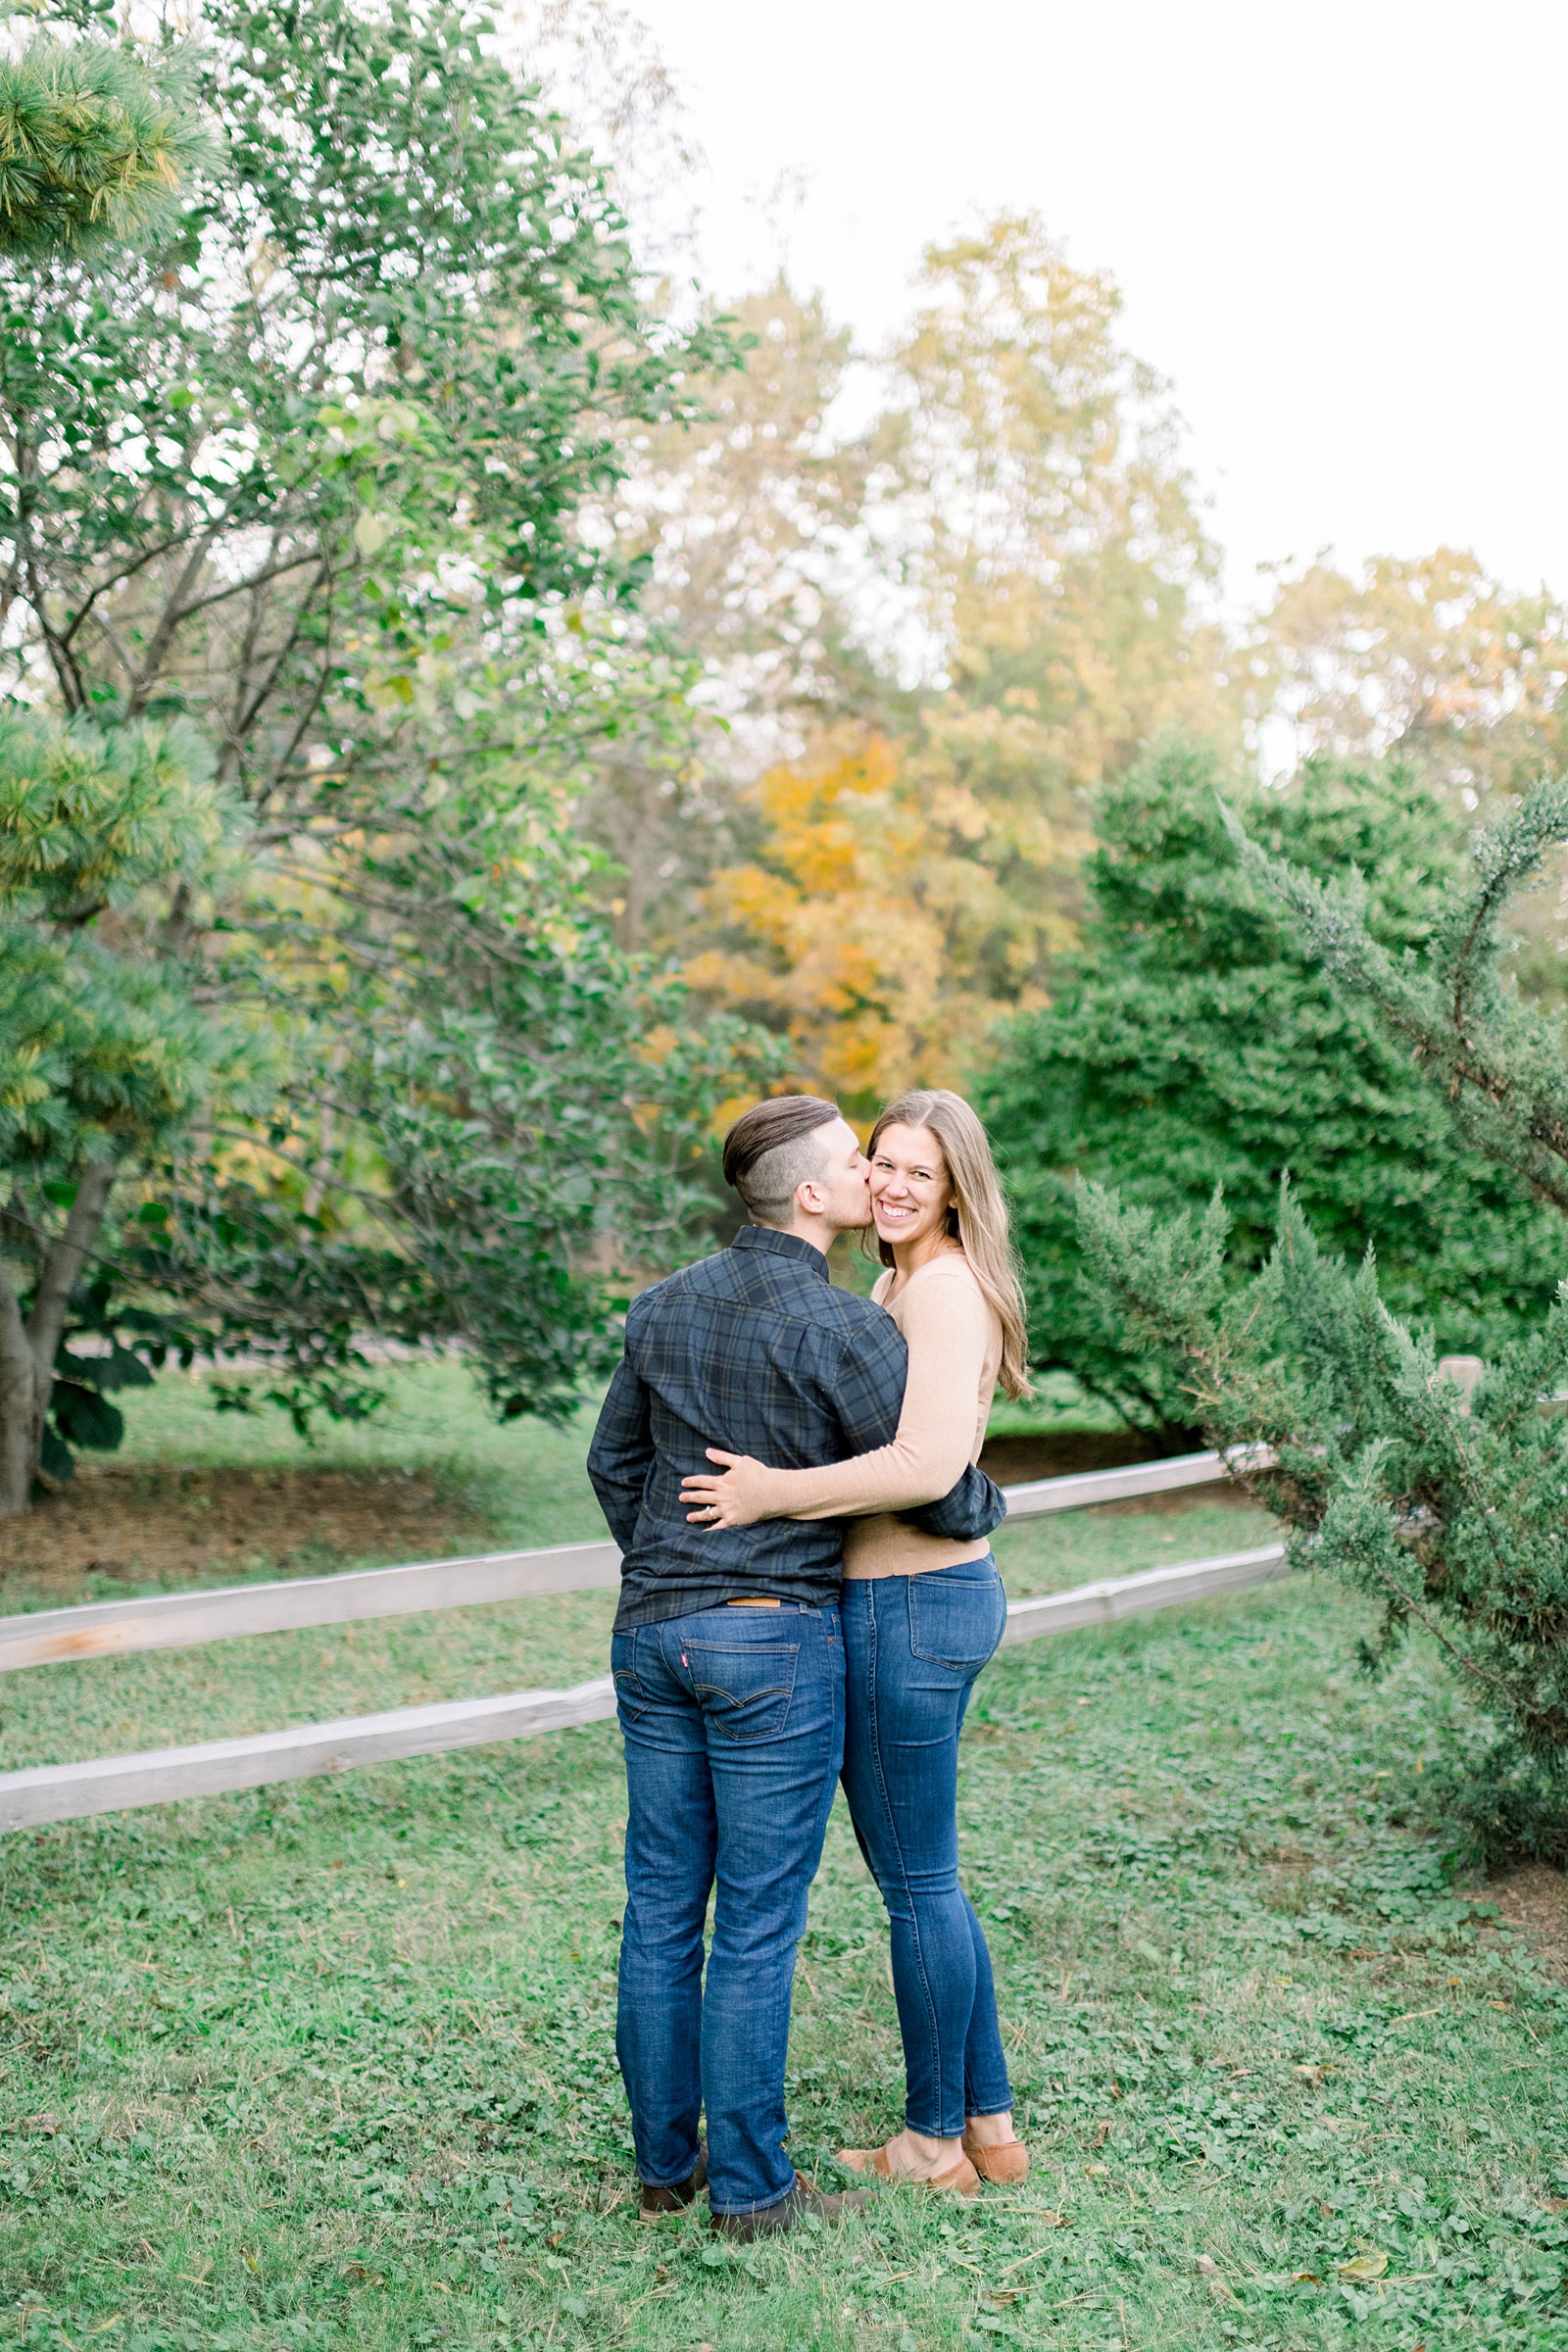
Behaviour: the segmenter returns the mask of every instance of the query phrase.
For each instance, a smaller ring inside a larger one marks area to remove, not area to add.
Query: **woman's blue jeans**
[[[844,1582],[841,1607],[847,1677],[844,1786],[858,1838],[890,1914],[894,1985],[906,2064],[906,2127],[932,2138],[961,2134],[967,2115],[1002,2114],[1011,2107],[988,1948],[974,1910],[958,1884],[956,1803],[958,1736],[973,1682],[996,1649],[1005,1625],[1006,1597],[993,1557],[922,1573]]]

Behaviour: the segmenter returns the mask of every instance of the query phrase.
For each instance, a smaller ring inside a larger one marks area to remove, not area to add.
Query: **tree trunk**
[[[28,1509],[37,1457],[34,1428],[36,1421],[41,1441],[41,1416],[37,1416],[35,1366],[16,1293],[5,1265],[0,1261],[0,1518],[18,1515]]]
[[[37,1475],[55,1364],[74,1292],[99,1235],[117,1171],[111,1162],[92,1162],[82,1171],[64,1232],[43,1255],[33,1306],[24,1325],[17,1294],[6,1269],[0,1263],[0,1518],[19,1515],[29,1509],[33,1484]]]

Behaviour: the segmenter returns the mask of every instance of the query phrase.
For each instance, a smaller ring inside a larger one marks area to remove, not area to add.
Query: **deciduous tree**
[[[1209,611],[1217,564],[1180,451],[1180,426],[1163,380],[1127,351],[1120,332],[1121,295],[1106,273],[1076,270],[1034,216],[1000,216],[978,234],[927,251],[914,325],[899,347],[882,441],[908,568],[943,655],[948,685],[925,702],[914,764],[930,814],[992,883],[984,920],[960,950],[967,984],[1004,1002],[1028,1001],[1073,935],[1081,901],[1078,868],[1091,840],[1088,795],[1124,770],[1150,739],[1171,729],[1233,744],[1239,705],[1224,639]]]
[[[858,704],[841,652],[819,706],[823,720],[886,738],[867,765],[835,735],[765,777],[731,835],[751,855],[727,862],[706,904],[720,935],[689,969],[700,985],[787,1018],[802,1073],[870,1107],[882,1085],[949,1082],[983,1059],[987,1028],[999,1012],[1044,1001],[1056,962],[1076,939],[1093,789],[1124,770],[1148,737],[1178,723],[1234,743],[1241,710],[1220,633],[1206,613],[1216,562],[1198,514],[1165,386],[1122,345],[1117,289],[1103,274],[1075,270],[1032,217],[1002,217],[976,235],[927,253],[917,315],[885,370],[886,406],[864,440],[831,453],[837,506],[812,510],[788,475],[791,516],[810,515],[812,536],[791,564],[815,564],[824,540],[856,544],[863,568],[844,564],[834,617],[844,646],[880,646],[880,669],[862,662]],[[787,630],[735,570],[735,621],[795,662]],[[894,671],[913,629],[940,682],[903,692]],[[819,680],[824,630],[813,608],[804,671]],[[806,876],[825,859],[833,888],[817,905]],[[898,597],[879,606],[869,573],[897,574]],[[713,481],[730,481],[735,459],[720,447]]]
[[[1253,695],[1261,710],[1274,705],[1290,717],[1303,750],[1354,760],[1393,755],[1474,809],[1489,792],[1517,790],[1559,766],[1568,736],[1568,613],[1546,591],[1513,594],[1489,575],[1473,554],[1445,547],[1422,559],[1374,558],[1357,579],[1322,561],[1281,580],[1260,627],[1256,650],[1261,675]]]
[[[707,910],[723,943],[689,959],[685,976],[698,991],[786,1032],[793,1068],[835,1095],[852,1117],[872,1120],[881,1102],[914,1082],[955,1081],[964,1042],[945,989],[948,941],[939,904],[931,903],[944,849],[901,776],[897,752],[884,737],[822,738],[808,758],[770,768],[756,790],[764,842],[763,858],[721,869],[708,892]]]
[[[269,1360],[270,1389],[298,1414],[361,1409],[377,1385],[361,1339],[461,1340],[500,1403],[558,1412],[599,1355],[627,1263],[657,1261],[692,1204],[691,1170],[715,1102],[760,1075],[733,1024],[693,1025],[676,987],[631,967],[605,937],[590,901],[591,854],[569,819],[604,738],[666,740],[684,726],[691,671],[643,643],[626,613],[637,571],[581,524],[587,503],[612,490],[627,431],[700,410],[691,383],[729,348],[721,328],[676,334],[648,309],[614,201],[564,122],[503,66],[483,20],[458,11],[214,2],[190,72],[215,157],[165,220],[106,254],[69,243],[0,257],[0,590],[15,692],[131,741],[177,715],[213,742],[219,791],[246,823],[246,866],[211,906],[177,877],[155,945],[281,1054],[268,1113],[193,1101],[124,1154],[117,1196],[96,1200],[95,1146],[22,1190],[23,1289],[67,1207],[80,1247],[119,1286],[83,1314],[178,1313],[202,1342]]]
[[[626,947],[685,951],[710,875],[759,842],[767,822],[750,790],[759,773],[851,720],[875,723],[899,698],[857,641],[855,602],[865,564],[864,522],[870,451],[865,435],[831,436],[827,414],[840,394],[851,356],[849,332],[830,325],[820,299],[800,300],[783,280],[735,306],[733,318],[743,363],[711,374],[702,385],[707,416],[691,424],[639,425],[629,436],[626,476],[602,521],[628,561],[645,567],[637,610],[653,640],[700,665],[702,728],[672,756],[634,739],[606,745],[581,818],[617,866],[613,896],[617,935]]]

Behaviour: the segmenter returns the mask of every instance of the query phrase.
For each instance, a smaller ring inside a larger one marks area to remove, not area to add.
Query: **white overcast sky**
[[[629,0],[677,76],[710,170],[703,193],[702,270],[712,288],[733,293],[766,274],[783,237],[796,282],[817,287],[868,344],[886,335],[905,310],[920,245],[1002,206],[1037,209],[1079,266],[1108,268],[1122,285],[1129,344],[1172,380],[1236,602],[1249,602],[1258,562],[1471,546],[1509,584],[1568,592],[1568,319],[1564,266],[1568,0]],[[805,196],[767,211],[772,190],[796,173]]]

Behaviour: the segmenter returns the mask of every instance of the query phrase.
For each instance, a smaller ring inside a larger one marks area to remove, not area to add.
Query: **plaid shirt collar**
[[[802,1237],[776,1229],[750,1225],[740,1230],[729,1245],[732,1250],[759,1249],[793,1258],[816,1273],[825,1283],[829,1280],[826,1254]]]

